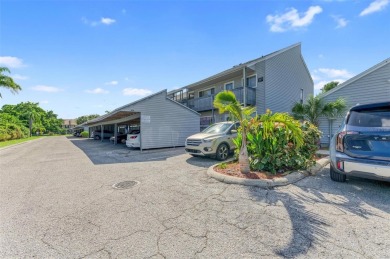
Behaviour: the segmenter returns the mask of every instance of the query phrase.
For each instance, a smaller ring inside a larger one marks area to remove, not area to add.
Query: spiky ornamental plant
[[[215,96],[213,104],[215,108],[219,109],[219,113],[229,112],[232,118],[240,122],[241,128],[242,140],[239,155],[239,161],[240,169],[241,173],[246,174],[250,172],[249,158],[248,156],[246,134],[247,133],[248,119],[252,117],[250,116],[256,111],[256,107],[245,107],[240,104],[235,95],[232,91],[226,91],[220,92]]]
[[[341,98],[337,99],[336,101],[332,102],[325,103],[321,96],[310,96],[305,104],[295,103],[292,109],[293,116],[297,119],[303,120],[307,120],[313,124],[318,127],[319,125],[319,119],[322,115],[328,118],[334,118],[342,115],[345,110],[346,106],[345,100]]]

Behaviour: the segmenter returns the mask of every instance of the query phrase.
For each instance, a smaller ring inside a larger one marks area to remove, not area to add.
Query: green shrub
[[[222,169],[226,169],[227,167],[227,165],[224,161],[222,164],[221,162],[218,166],[218,168]]]
[[[267,171],[272,173],[281,172],[292,170],[305,169],[315,163],[314,155],[319,146],[317,145],[320,135],[320,133],[314,125],[307,122],[302,124],[287,114],[277,113],[273,114],[269,112],[253,119],[248,123],[247,142],[247,146],[251,170],[258,170]],[[241,143],[241,137],[239,133],[238,136],[234,141],[238,147]]]
[[[84,138],[88,138],[89,134],[90,133],[86,131],[82,131],[84,132],[81,132],[81,136]]]

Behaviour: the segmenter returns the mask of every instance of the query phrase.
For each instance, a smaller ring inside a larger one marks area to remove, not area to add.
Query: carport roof
[[[117,120],[134,115],[140,112],[126,111],[115,111],[97,118],[87,122],[86,124],[88,125],[105,122],[116,120]]]

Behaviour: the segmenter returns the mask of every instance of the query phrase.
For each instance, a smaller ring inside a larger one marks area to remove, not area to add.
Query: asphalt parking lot
[[[285,257],[302,258],[388,258],[390,251],[390,183],[350,178],[347,183],[335,183],[329,179],[327,167],[316,176],[308,177],[292,185],[273,189],[265,189],[225,184],[208,177],[205,170],[216,162],[210,159],[194,158],[184,153],[184,148],[141,151],[128,149],[124,146],[91,140],[61,137],[50,137],[0,150],[0,258],[219,258],[281,258]],[[137,181],[128,189],[116,189],[113,185],[128,181]]]

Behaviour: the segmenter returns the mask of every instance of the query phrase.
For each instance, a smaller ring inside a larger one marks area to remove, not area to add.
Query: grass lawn
[[[32,137],[20,139],[12,140],[1,142],[0,143],[0,148],[16,144],[24,142],[31,140],[32,140],[44,137],[45,136],[32,136]]]

